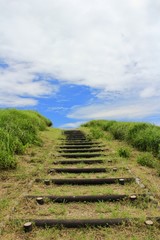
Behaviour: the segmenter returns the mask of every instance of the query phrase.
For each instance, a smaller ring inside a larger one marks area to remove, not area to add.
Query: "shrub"
[[[146,167],[154,168],[156,164],[155,160],[152,155],[153,154],[147,153],[146,153],[139,155],[137,158],[137,163],[138,163],[143,166],[148,166]]]
[[[150,127],[150,124],[144,123],[136,123],[132,122],[130,123],[126,123],[126,126],[128,130],[127,131],[127,135],[126,137],[129,142],[132,142],[137,134],[141,131],[145,131],[143,130],[146,129],[149,125]]]
[[[104,136],[104,134],[102,130],[98,127],[92,127],[90,130],[91,137],[95,139],[98,139]]]
[[[111,128],[111,126],[115,123],[117,122],[113,120],[111,121],[105,121],[103,124],[102,128],[105,132],[106,131]]]
[[[8,152],[4,150],[1,150],[0,153],[0,169],[4,169],[15,168],[17,165],[16,160],[14,156]]]
[[[129,158],[130,156],[130,150],[127,148],[122,147],[118,149],[118,154],[120,157]]]
[[[108,128],[109,130],[113,135],[115,139],[124,140],[126,137],[126,133],[127,129],[126,127],[126,123],[122,122],[116,122],[114,123]]]

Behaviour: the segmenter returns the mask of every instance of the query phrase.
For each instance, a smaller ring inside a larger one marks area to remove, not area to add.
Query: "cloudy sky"
[[[127,121],[145,121],[160,124],[160,8],[160,0],[154,0],[57,0],[0,0],[0,108],[13,107],[24,109],[32,109],[37,110],[51,119],[56,127],[76,127],[81,123],[93,119],[113,119]]]

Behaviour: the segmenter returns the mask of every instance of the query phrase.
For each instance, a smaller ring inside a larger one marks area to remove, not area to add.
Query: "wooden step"
[[[46,228],[47,227],[56,227],[75,228],[79,228],[98,227],[108,227],[112,226],[121,225],[123,226],[131,224],[133,222],[138,222],[138,221],[142,222],[143,221],[139,218],[116,218],[112,219],[69,219],[65,220],[57,219],[27,219],[26,221],[31,223],[32,224],[36,227]],[[160,217],[148,217],[150,218],[146,218],[143,223],[146,227],[147,226],[146,222],[150,220],[151,222],[160,224]],[[25,221],[24,219],[21,221]]]
[[[93,146],[92,144],[90,145],[65,145],[57,146],[58,148],[63,149],[91,149],[94,148],[92,149],[97,148],[101,148],[106,146],[104,145],[97,145]]]
[[[37,179],[34,181],[38,182],[42,182],[46,183],[46,181],[48,186],[50,182],[51,183],[59,185],[67,184],[76,185],[91,185],[108,184],[114,184],[118,183],[124,185],[124,183],[128,182],[132,182],[136,180],[134,178],[102,178],[88,179],[78,179],[73,178],[73,179],[42,179]],[[123,183],[122,180],[122,179],[123,179]]]
[[[94,148],[90,149],[78,149],[74,148],[76,149],[62,149],[57,152],[64,153],[87,153],[100,152],[104,151],[104,149],[98,148],[92,149]]]
[[[75,153],[73,154],[60,154],[59,157],[70,158],[88,158],[99,157],[106,156],[104,154],[98,153],[87,153],[89,154],[83,153],[78,154],[80,153]]]
[[[97,173],[104,172],[108,172],[109,170],[105,168],[52,168],[48,170],[48,173],[56,173],[54,172],[59,173]]]
[[[64,144],[65,145],[82,145],[80,146],[85,145],[95,145],[99,144],[99,142],[85,141],[71,141],[67,142],[69,141],[63,141],[65,142],[61,141],[62,145]]]
[[[49,196],[38,195],[40,196],[30,195],[24,197],[26,198],[33,199],[37,199],[42,198],[41,201],[42,199],[41,203],[45,203],[45,198],[47,201],[48,204],[48,200],[52,201],[56,203],[60,203],[81,202],[95,202],[104,201],[111,202],[124,200],[128,200],[132,202],[138,199],[143,197],[143,198],[147,196],[146,194],[133,194],[129,195],[123,194],[119,195],[113,194],[115,195],[95,195],[77,196]]]
[[[99,159],[97,160],[89,159],[91,160],[85,159],[82,159],[78,160],[59,160],[52,163],[55,164],[77,164],[81,163],[88,164],[92,164],[103,163],[107,160],[103,160]]]

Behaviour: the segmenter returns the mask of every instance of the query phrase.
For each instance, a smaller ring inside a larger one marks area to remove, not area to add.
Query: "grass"
[[[28,234],[28,236],[30,240],[34,239],[43,240],[47,239],[50,240],[54,239],[55,240],[60,240],[64,239],[71,240],[75,239],[78,240],[114,240],[112,239],[121,240],[127,240],[125,239],[132,240],[153,240],[157,239],[158,240],[157,237],[159,232],[154,228],[150,228],[146,230],[146,228],[141,226],[141,231],[139,231],[139,227],[130,226],[126,231],[125,229],[121,227],[117,227],[115,232],[115,228],[99,228],[98,230],[94,228],[92,230],[91,228],[85,229],[74,229],[70,230],[69,228],[68,230],[61,228],[63,229],[52,228],[54,229],[45,229],[40,231],[38,230],[33,234]]]
[[[82,125],[82,126],[90,129],[90,137],[94,138],[96,135],[98,140],[100,138],[106,139],[111,141],[113,138],[118,140],[123,141],[132,146],[138,150],[145,152],[149,152],[153,156],[147,161],[151,161],[153,163],[146,162],[148,163],[144,166],[155,167],[159,172],[160,166],[160,161],[157,159],[160,159],[160,127],[149,123],[125,122],[112,121],[102,120],[93,120],[89,122]],[[124,149],[120,149],[118,152],[120,156],[126,157],[130,155],[128,150]],[[138,160],[138,163],[143,164],[144,160]],[[157,160],[155,160],[154,156],[155,158],[156,156]],[[107,134],[105,133],[109,133],[109,135]]]
[[[25,152],[21,155],[17,155],[17,169],[7,169],[0,172],[0,179],[1,183],[0,188],[0,200],[1,198],[0,205],[0,239],[6,239],[4,240],[13,239],[19,239],[18,235],[14,230],[10,224],[6,226],[8,226],[8,233],[6,237],[5,227],[1,232],[1,223],[3,224],[8,222],[7,216],[13,217],[15,212],[18,211],[19,202],[23,199],[21,198],[33,189],[31,183],[34,184],[34,179],[43,174],[47,168],[46,169],[46,165],[50,164],[50,160],[53,153],[55,152],[58,139],[61,135],[61,130],[54,128],[46,128],[46,130],[39,132],[39,138],[43,140],[43,146],[35,145],[31,145],[26,148]],[[16,227],[21,230],[22,223]],[[1,233],[2,235],[5,230],[4,237],[1,238]],[[20,239],[26,239],[22,236]],[[13,234],[17,234],[16,236]]]
[[[75,239],[80,240],[99,240],[114,239],[123,240],[127,239],[132,240],[149,240],[156,239],[160,234],[160,230],[156,225],[148,229],[143,223],[146,216],[157,216],[158,210],[153,204],[146,199],[139,199],[135,202],[131,202],[127,200],[120,202],[110,203],[106,202],[88,203],[64,203],[58,204],[46,200],[45,205],[38,205],[35,199],[24,199],[24,196],[29,195],[83,195],[112,194],[136,194],[146,193],[149,186],[152,193],[154,188],[155,195],[159,194],[160,177],[158,178],[153,168],[148,168],[141,166],[137,163],[137,158],[141,153],[124,142],[117,140],[106,140],[111,133],[105,132],[101,140],[109,150],[106,159],[110,159],[115,160],[111,163],[105,162],[101,164],[88,165],[82,164],[74,165],[74,167],[107,167],[111,168],[115,167],[119,168],[117,172],[110,171],[106,173],[92,174],[88,174],[88,178],[104,176],[109,177],[117,176],[120,177],[128,176],[130,173],[124,168],[129,167],[137,175],[148,188],[142,189],[135,182],[126,184],[123,186],[118,184],[108,185],[82,186],[72,186],[68,185],[58,186],[53,184],[46,186],[42,183],[37,183],[33,182],[33,186],[28,184],[36,178],[40,178],[73,177],[87,177],[87,174],[61,174],[57,173],[50,175],[48,173],[48,168],[60,167],[60,165],[53,165],[54,155],[58,149],[56,144],[60,144],[61,131],[59,129],[49,128],[44,131],[39,132],[40,137],[44,142],[43,146],[31,145],[27,148],[24,154],[17,156],[18,160],[18,166],[15,170],[5,171],[1,171],[0,175],[2,182],[0,189],[0,196],[2,200],[1,207],[1,219],[5,220],[5,215],[9,214],[10,218],[0,237],[2,240],[23,239],[31,239],[45,240],[43,239],[71,240]],[[140,221],[128,226],[119,226],[108,228],[89,228],[84,229],[48,228],[44,229],[34,228],[31,233],[24,233],[22,219],[39,218],[53,218],[57,219],[86,218],[121,217],[129,217],[127,216],[139,217]],[[129,158],[122,157],[117,154],[119,149],[128,149],[131,154]],[[15,200],[19,202],[14,211],[9,211],[9,209],[13,209]],[[70,166],[61,166],[65,168]]]
[[[140,150],[145,151],[149,151],[156,155],[160,154],[160,127],[147,123],[127,122],[108,121],[106,120],[93,120],[83,125],[83,126],[91,128],[91,135],[94,130],[94,133],[98,138],[99,133],[100,137],[105,134],[104,133],[105,131],[109,131],[113,136],[115,139],[124,140],[131,144],[134,148],[135,147]]]
[[[0,169],[4,169],[15,168],[17,165],[16,159],[15,155],[24,153],[25,149],[32,144],[38,144],[38,145],[42,144],[42,142],[39,137],[38,134],[39,131],[44,131],[47,126],[51,126],[52,124],[49,120],[42,116],[38,113],[34,111],[27,110],[5,109],[0,109]]]
[[[1,211],[6,208],[7,208],[9,204],[8,203],[8,199],[7,198],[5,199],[1,199],[0,202],[0,211]]]
[[[156,162],[152,155],[153,154],[147,153],[142,153],[144,154],[140,154],[137,158],[137,163],[138,163],[143,166],[148,166],[146,167],[154,168],[156,166]]]
[[[131,154],[129,149],[127,148],[122,147],[118,149],[118,154],[120,157],[129,158]]]
[[[38,214],[38,218],[44,219],[44,215],[45,216],[49,219],[58,219],[56,218],[63,219],[86,219],[91,218],[89,219],[108,218],[126,218],[124,217],[136,218],[137,216],[138,215],[144,218],[147,216],[149,210],[151,217],[151,215],[156,216],[157,212],[157,211],[156,207],[155,207],[150,204],[145,204],[143,201],[142,204],[131,204],[130,202],[124,201],[114,203],[104,202],[102,201],[94,203],[58,203],[50,203],[39,206],[33,201],[34,202],[29,201],[28,203],[26,202],[22,204],[22,212],[17,214],[17,218],[24,219],[30,218],[33,219],[37,217]],[[16,219],[16,212],[15,214],[14,213]]]
[[[152,227],[152,228],[145,229],[147,228],[144,226],[137,226],[131,225],[125,231],[121,226],[116,228],[102,228],[96,229],[98,228],[77,229],[68,229],[60,228],[62,229],[54,228],[46,228],[41,230],[37,229],[37,230],[31,233],[27,233],[25,237],[21,232],[18,237],[8,232],[7,236],[7,240],[19,239],[27,239],[31,240],[35,239],[42,240],[64,240],[62,239],[71,240],[75,239],[78,240],[114,240],[112,239],[121,240],[127,240],[125,239],[132,240],[158,240],[157,236],[158,236],[159,232],[156,228]],[[13,225],[12,229],[16,230],[18,223],[16,224],[13,223]],[[4,237],[2,240],[5,239]]]
[[[125,184],[125,187],[117,184],[109,185],[105,185],[85,186],[68,186],[70,185],[57,186],[51,185],[51,187],[47,187],[40,185],[34,185],[32,190],[33,194],[38,195],[42,194],[42,191],[44,195],[55,195],[60,196],[73,195],[96,195],[118,194],[131,194],[135,193],[137,194],[142,192],[141,188],[140,190],[136,183],[131,183],[133,184],[127,183],[129,184]],[[145,192],[144,190],[143,193]]]

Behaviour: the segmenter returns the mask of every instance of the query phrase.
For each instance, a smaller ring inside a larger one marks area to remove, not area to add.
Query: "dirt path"
[[[159,196],[158,195],[160,182],[154,171],[146,168],[140,168],[135,165],[134,157],[129,160],[119,158],[116,154],[115,149],[121,143],[114,141],[110,142],[92,141],[86,140],[85,136],[79,131],[74,132],[72,131],[66,132],[66,141],[60,139],[62,133],[58,130],[50,130],[42,135],[45,143],[43,147],[31,148],[25,156],[20,157],[20,162],[18,171],[4,172],[1,176],[2,183],[0,191],[1,202],[1,222],[4,226],[1,235],[3,239],[11,240],[18,239],[71,239],[127,239],[160,239],[160,228],[159,223],[155,217],[160,217],[159,202]],[[28,221],[32,223],[33,231],[25,233],[23,226]],[[152,220],[154,226],[146,226],[147,216]],[[113,224],[118,226],[105,227]]]

